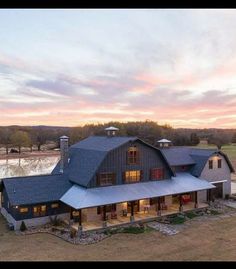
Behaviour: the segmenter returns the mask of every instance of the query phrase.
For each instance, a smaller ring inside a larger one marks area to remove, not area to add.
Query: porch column
[[[131,204],[131,212],[130,221],[133,222],[134,220],[134,201],[132,201]]]
[[[107,227],[106,213],[106,205],[104,205],[103,208],[103,228]]]
[[[158,197],[158,206],[157,215],[160,216],[161,216],[161,199],[162,198]]]
[[[196,190],[194,193],[195,203],[194,207],[197,208],[198,208],[198,195]]]
[[[82,209],[79,209],[79,218],[78,233],[78,237],[80,237],[82,233]]]
[[[83,225],[82,224],[82,209],[79,209],[79,226]]]
[[[179,211],[182,212],[183,210],[182,196],[183,195],[179,195]]]
[[[212,199],[213,201],[212,196],[212,189],[208,189],[207,192],[207,200],[209,205],[213,204],[212,203]]]

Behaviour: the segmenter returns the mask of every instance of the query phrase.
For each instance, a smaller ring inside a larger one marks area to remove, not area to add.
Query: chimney
[[[60,151],[61,155],[60,166],[60,171],[62,174],[64,170],[68,164],[68,147],[69,149],[68,143],[69,137],[65,136],[61,136],[60,139]]]
[[[111,126],[106,128],[105,129],[105,130],[107,134],[108,137],[112,137],[116,136],[116,133],[119,129],[115,127]]]

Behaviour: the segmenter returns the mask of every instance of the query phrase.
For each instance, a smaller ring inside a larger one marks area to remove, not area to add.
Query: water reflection
[[[48,157],[40,157],[20,158],[16,159],[0,160],[0,179],[2,178],[20,176],[36,175],[41,174],[47,174],[51,173],[51,172],[59,160],[61,156],[50,156]]]

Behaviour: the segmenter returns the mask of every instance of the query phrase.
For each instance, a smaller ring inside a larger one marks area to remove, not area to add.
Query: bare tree
[[[17,131],[11,135],[11,141],[14,146],[17,146],[19,150],[19,155],[21,152],[21,148],[24,146],[30,146],[31,142],[30,138],[27,132],[21,131]]]

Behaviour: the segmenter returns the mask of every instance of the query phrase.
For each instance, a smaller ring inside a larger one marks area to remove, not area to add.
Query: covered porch
[[[125,225],[132,223],[142,223],[150,221],[156,220],[162,216],[165,216],[175,214],[180,212],[178,204],[173,204],[173,205],[168,208],[170,209],[164,210],[159,214],[154,210],[150,210],[149,212],[145,212],[143,211],[134,213],[132,221],[131,213],[128,213],[127,216],[120,215],[113,219],[111,218],[106,218],[106,221],[101,220],[87,221],[82,221],[81,226],[80,225],[79,222],[73,222],[72,227],[76,229],[77,230],[81,227],[83,231],[93,231],[102,229],[106,228],[117,227]],[[181,212],[185,212],[189,211],[196,210],[195,205],[193,202],[191,202],[183,206],[183,210]],[[199,203],[197,209],[205,208],[209,206],[209,204],[207,203]]]
[[[117,185],[99,188],[83,188],[79,186],[74,186],[60,199],[71,207],[71,217],[69,221],[74,228],[85,231],[101,229],[128,224],[129,223],[144,222],[157,219],[158,217],[196,209],[200,208],[207,207],[211,197],[210,192],[214,186],[205,180],[196,178],[187,173],[179,173],[177,176],[170,179],[159,181],[153,181],[138,183]],[[209,191],[208,201],[198,201],[198,191],[205,190]]]

